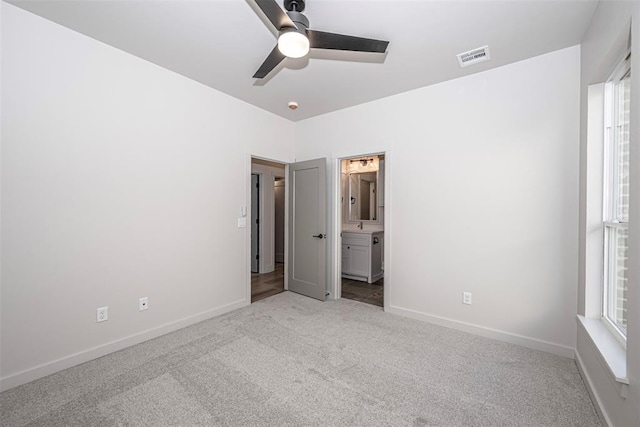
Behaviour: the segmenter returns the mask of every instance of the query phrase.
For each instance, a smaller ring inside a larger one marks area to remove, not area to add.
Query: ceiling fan
[[[294,58],[299,58],[308,54],[310,48],[379,53],[385,52],[389,42],[385,41],[325,32],[309,29],[309,21],[303,13],[305,6],[305,0],[284,0],[284,6],[287,11],[282,10],[275,0],[254,0],[257,5],[263,12],[279,33],[277,44],[252,78],[261,79],[265,77],[281,62],[287,57]]]

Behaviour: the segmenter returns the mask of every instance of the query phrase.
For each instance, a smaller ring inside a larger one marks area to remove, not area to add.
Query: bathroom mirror
[[[348,185],[349,221],[377,221],[378,206],[377,202],[378,184],[378,171],[372,172],[352,172],[349,174]]]

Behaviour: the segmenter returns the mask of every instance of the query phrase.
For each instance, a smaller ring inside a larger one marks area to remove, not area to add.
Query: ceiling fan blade
[[[261,79],[267,76],[285,57],[279,50],[277,44],[254,75],[253,78]]]
[[[388,41],[377,40],[325,32],[313,30],[307,30],[307,33],[311,48],[327,49],[353,51],[384,53],[389,43]]]
[[[273,25],[275,29],[279,31],[284,28],[298,28],[281,7],[273,0],[254,0],[257,5],[262,11]]]

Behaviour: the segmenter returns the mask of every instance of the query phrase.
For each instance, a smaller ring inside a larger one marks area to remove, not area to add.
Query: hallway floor
[[[252,303],[269,297],[275,295],[284,291],[284,263],[276,263],[275,269],[273,272],[261,274],[255,273],[251,273],[251,301]]]

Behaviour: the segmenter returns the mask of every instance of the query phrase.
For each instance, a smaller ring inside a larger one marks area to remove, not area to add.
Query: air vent
[[[474,64],[490,60],[490,52],[488,46],[484,46],[457,55],[458,61],[461,67],[465,67]]]

